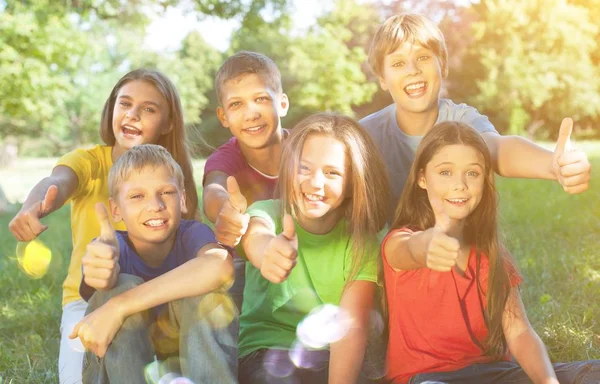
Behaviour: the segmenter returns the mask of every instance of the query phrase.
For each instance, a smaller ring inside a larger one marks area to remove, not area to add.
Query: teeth
[[[126,134],[136,135],[141,134],[141,131],[138,129],[134,127],[126,126],[121,127]]]
[[[410,91],[415,90],[417,90],[425,87],[425,83],[424,82],[421,82],[417,83],[411,84],[405,87],[405,89]]]
[[[462,203],[467,201],[469,199],[448,199],[448,201],[455,203]]]
[[[305,193],[306,198],[311,201],[322,201],[324,200],[324,196],[322,196],[311,194],[307,194]]]
[[[258,126],[258,127],[247,128],[246,130],[252,132],[254,132],[259,130],[263,127],[262,126]]]
[[[156,219],[152,219],[145,222],[145,224],[149,226],[155,227],[159,226],[164,225],[166,221],[164,220]]]

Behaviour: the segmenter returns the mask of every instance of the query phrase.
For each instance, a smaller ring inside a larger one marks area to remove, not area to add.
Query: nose
[[[417,61],[413,59],[409,59],[407,62],[406,69],[409,75],[417,75],[421,73],[421,70],[419,66]]]
[[[138,121],[140,119],[138,107],[131,107],[131,108],[127,110],[126,115],[127,118]]]
[[[322,189],[324,185],[325,177],[325,176],[322,171],[318,170],[316,170],[311,174],[310,181],[310,185],[315,188],[318,189]]]
[[[244,112],[245,120],[248,121],[252,121],[257,119],[260,117],[260,113],[258,109],[258,106],[254,103],[248,103],[246,108]]]
[[[165,209],[165,205],[163,201],[160,197],[161,196],[156,196],[156,197],[149,199],[148,204],[146,208],[147,211],[153,212],[157,212],[161,211]]]
[[[467,188],[466,177],[466,175],[458,175],[454,178],[453,183],[453,190],[459,191],[468,189]]]

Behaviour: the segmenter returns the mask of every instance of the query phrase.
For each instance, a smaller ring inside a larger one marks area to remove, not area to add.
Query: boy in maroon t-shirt
[[[216,239],[223,244],[232,247],[236,246],[247,229],[249,218],[245,212],[247,207],[255,201],[273,198],[281,152],[281,142],[287,132],[281,128],[280,118],[286,115],[289,107],[289,101],[282,89],[280,72],[273,61],[264,55],[254,52],[240,51],[227,59],[216,74],[215,87],[220,105],[217,109],[217,115],[223,126],[231,131],[233,138],[218,148],[206,161],[203,182],[203,207],[205,216],[215,225]],[[236,260],[236,281],[231,292],[240,310],[244,281],[244,263]]]

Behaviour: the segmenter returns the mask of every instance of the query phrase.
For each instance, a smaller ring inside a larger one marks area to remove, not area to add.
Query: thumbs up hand
[[[449,272],[456,264],[460,248],[460,244],[458,240],[452,237],[447,234],[450,229],[451,223],[451,218],[445,212],[443,208],[443,202],[439,200],[431,201],[436,220],[436,224],[432,229],[432,236],[427,250],[426,261],[426,266],[433,270],[441,272]]]
[[[100,236],[87,245],[86,252],[82,260],[84,280],[87,285],[98,290],[109,289],[113,287],[117,280],[120,270],[119,262],[120,250],[116,234],[109,220],[106,207],[102,203],[98,203],[95,207],[97,219],[100,226]]]
[[[580,150],[572,150],[570,147],[570,138],[573,127],[573,121],[569,118],[564,118],[561,124],[559,135],[552,159],[553,171],[558,181],[567,193],[574,194],[583,192],[589,188],[589,184],[591,167],[586,154]]]
[[[219,213],[215,222],[215,234],[217,241],[227,246],[234,247],[240,242],[242,236],[246,233],[250,217],[246,213],[247,205],[247,201],[240,190],[236,180],[232,175],[227,178],[227,190],[230,198],[225,202]]]
[[[292,216],[286,213],[283,219],[283,230],[281,234],[271,240],[266,249],[262,261],[260,270],[262,275],[271,282],[276,283],[280,283],[286,280],[297,261],[298,240],[295,230],[295,225]]]
[[[58,194],[58,187],[55,185],[51,185],[47,190],[43,200],[39,201],[27,208],[23,209],[13,218],[9,224],[9,229],[18,241],[30,241],[34,239],[48,228],[48,225],[42,224],[40,220],[42,218],[48,214],[52,205]]]

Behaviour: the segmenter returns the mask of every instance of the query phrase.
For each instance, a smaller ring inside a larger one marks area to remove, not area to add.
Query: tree
[[[478,19],[469,26],[473,40],[462,59],[461,66],[450,73],[451,95],[478,107],[481,111],[489,116],[499,129],[505,128],[512,134],[528,133],[532,135],[542,127],[546,135],[555,136],[563,116],[571,116],[576,120],[600,117],[600,72],[593,62],[593,55],[597,48],[598,27],[590,21],[587,10],[560,0],[522,2],[517,0],[483,0],[473,5],[470,11]]]

